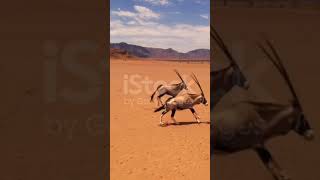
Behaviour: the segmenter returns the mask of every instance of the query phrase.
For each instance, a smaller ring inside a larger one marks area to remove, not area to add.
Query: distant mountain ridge
[[[175,50],[171,48],[167,49],[158,48],[146,47],[120,42],[122,43],[110,43],[110,48],[123,50],[124,51],[128,52],[130,55],[142,58],[149,58],[170,59],[177,59],[198,60],[209,60],[210,58],[210,50],[208,49],[198,49],[190,51],[186,53],[182,53]]]
[[[114,59],[130,59],[135,58],[135,57],[127,52],[127,51],[119,49],[111,48],[110,49],[110,57]]]

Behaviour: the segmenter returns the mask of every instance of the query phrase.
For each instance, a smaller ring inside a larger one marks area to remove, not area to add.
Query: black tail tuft
[[[165,105],[162,105],[162,106],[154,110],[154,112],[157,112],[163,109],[165,109],[165,106],[164,108]]]

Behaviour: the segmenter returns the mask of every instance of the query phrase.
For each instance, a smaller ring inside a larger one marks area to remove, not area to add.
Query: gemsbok
[[[274,159],[268,150],[265,145],[267,141],[274,137],[286,135],[292,130],[307,140],[312,140],[314,137],[314,133],[304,113],[298,97],[289,78],[289,75],[284,67],[283,63],[274,47],[268,39],[265,39],[266,46],[265,48],[260,42],[258,45],[261,50],[273,64],[283,77],[291,92],[293,99],[290,104],[286,105],[268,102],[250,101],[240,101],[229,108],[219,112],[212,112],[211,137],[211,154],[220,153],[231,153],[251,149],[255,151],[266,167],[276,180],[286,180],[290,179],[285,173]],[[266,47],[268,47],[269,51],[268,52]]]
[[[165,95],[171,95],[169,96],[174,97],[180,93],[180,91],[185,90],[183,89],[188,90],[187,86],[185,82],[178,71],[176,70],[174,70],[175,72],[181,80],[181,82],[176,84],[172,84],[166,85],[160,84],[156,89],[151,96],[150,101],[151,102],[153,102],[154,96],[156,93],[157,91],[158,93],[157,99],[158,101],[158,107],[159,105],[159,104],[163,105],[162,100],[161,102],[161,97]]]
[[[211,82],[212,87],[211,94],[211,104],[210,102],[211,109],[221,100],[223,96],[229,92],[234,86],[238,86],[242,88],[247,89],[249,88],[249,82],[244,75],[241,70],[239,66],[225,44],[221,37],[215,29],[211,25],[211,38],[213,38],[216,43],[220,48],[228,59],[229,59],[230,63],[227,67],[220,70],[210,72]]]
[[[160,117],[160,126],[164,126],[165,125],[162,120],[163,116],[170,111],[171,111],[171,118],[175,124],[178,124],[174,117],[176,110],[182,110],[189,109],[192,113],[195,119],[199,124],[200,122],[200,118],[196,112],[193,107],[198,104],[204,104],[206,107],[208,104],[203,91],[201,87],[200,83],[194,74],[192,74],[191,78],[195,81],[199,88],[201,92],[200,94],[197,94],[189,92],[184,93],[177,95],[179,96],[169,98],[165,103],[165,104],[153,111],[157,112],[164,109]]]

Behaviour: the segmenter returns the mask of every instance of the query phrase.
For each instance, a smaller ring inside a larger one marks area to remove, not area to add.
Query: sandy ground
[[[212,22],[225,38],[229,45],[234,48],[234,52],[240,58],[239,63],[252,84],[249,93],[262,100],[275,100],[285,104],[290,96],[287,88],[279,75],[256,47],[254,43],[259,37],[259,33],[263,32],[268,34],[269,38],[272,39],[280,54],[283,58],[303,107],[307,118],[315,130],[317,137],[314,142],[307,142],[303,139],[294,133],[290,133],[288,136],[276,138],[267,144],[274,157],[292,178],[294,180],[318,180],[320,177],[319,167],[320,161],[320,140],[319,136],[320,124],[319,120],[320,114],[318,108],[320,86],[318,82],[320,62],[319,59],[320,25],[318,21],[320,18],[320,12],[304,10],[274,9],[248,9],[227,8],[223,9],[213,9]],[[225,180],[246,180],[251,179],[268,180],[272,180],[272,178],[254,152],[248,151],[238,153],[227,156],[214,156],[211,166],[212,170],[212,179]],[[219,58],[214,60],[213,64],[215,69],[225,61]],[[233,95],[230,99],[236,99],[238,95]]]
[[[142,79],[147,78],[153,82],[161,80],[170,82],[178,78],[172,70],[177,69],[187,81],[191,81],[189,74],[194,71],[201,83],[206,96],[209,100],[209,91],[210,87],[209,80],[209,64],[193,64],[173,62],[157,62],[129,61],[111,60],[111,84],[110,141],[110,148],[111,157],[110,164],[111,180],[134,180],[138,179],[155,180],[163,179],[167,180],[210,179],[210,170],[209,135],[210,127],[208,123],[210,120],[210,110],[209,106],[199,105],[195,107],[203,122],[207,123],[196,124],[190,111],[188,110],[177,112],[175,118],[183,125],[175,126],[159,127],[159,121],[160,113],[154,113],[153,111],[157,104],[149,102],[150,96],[152,92],[145,90],[141,92],[130,92],[138,88],[129,82],[131,77],[136,75],[136,82],[140,83]],[[171,122],[169,112],[164,118],[165,121]],[[195,92],[200,92],[195,84],[191,86]],[[129,88],[128,95],[124,90]]]

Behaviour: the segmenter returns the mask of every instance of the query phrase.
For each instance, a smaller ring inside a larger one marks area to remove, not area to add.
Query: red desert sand
[[[201,121],[206,123],[197,124],[189,110],[177,111],[175,116],[177,121],[182,125],[171,125],[164,127],[159,127],[159,119],[161,112],[155,113],[153,112],[157,105],[156,101],[150,102],[150,96],[154,90],[153,87],[156,82],[162,81],[166,82],[179,81],[178,77],[173,70],[176,69],[181,73],[183,77],[191,86],[193,91],[200,92],[197,86],[191,80],[190,75],[192,72],[196,74],[201,84],[208,101],[210,100],[210,81],[209,72],[210,67],[209,63],[193,63],[143,60],[131,61],[111,60],[111,66],[110,70],[111,76],[111,92],[110,136],[110,151],[111,179],[116,180],[157,180],[161,179],[170,180],[179,180],[210,179],[210,128],[209,124],[210,118],[210,106],[196,105],[195,109],[201,117]],[[169,112],[164,117],[164,121],[172,124]],[[148,80],[151,82],[148,86],[142,85],[143,80]],[[132,80],[142,86],[137,89],[137,84],[132,84]],[[163,102],[169,97],[164,96]]]

